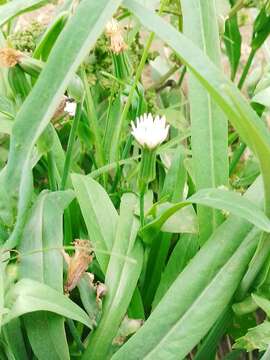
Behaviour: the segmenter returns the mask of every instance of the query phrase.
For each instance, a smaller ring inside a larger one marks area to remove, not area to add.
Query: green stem
[[[256,53],[256,50],[252,49],[250,53],[247,61],[244,68],[240,79],[238,85],[239,90],[241,90],[243,86],[247,76],[250,68],[252,64],[254,57]],[[238,163],[246,148],[246,144],[242,143],[241,143],[238,148],[234,153],[232,160],[230,164],[230,176],[233,173]]]
[[[81,104],[77,104],[76,113],[72,123],[71,131],[70,132],[68,142],[66,156],[64,165],[64,169],[60,188],[61,190],[65,190],[66,186],[67,179],[69,174],[71,162],[72,152],[75,140],[79,122],[81,115],[82,110],[82,106]]]
[[[240,143],[239,147],[236,149],[234,153],[230,164],[229,171],[229,175],[231,176],[235,169],[245,149],[246,149],[246,145],[244,143]]]
[[[139,198],[140,202],[140,221],[141,229],[144,225],[144,194],[145,194],[143,190],[140,194],[140,200]]]
[[[150,86],[147,90],[151,91],[154,90],[158,90],[168,78],[169,78],[177,71],[179,67],[176,65],[175,65],[170,69],[162,76],[160,78],[157,82]]]
[[[86,105],[88,116],[89,121],[89,125],[93,132],[95,141],[96,155],[96,160],[98,167],[102,167],[105,163],[104,160],[104,156],[101,137],[98,124],[97,115],[95,111],[94,101],[93,100],[91,92],[89,86],[86,73],[83,69],[82,76],[83,82],[85,90],[85,95]]]
[[[229,18],[231,18],[239,11],[245,6],[245,0],[238,0],[234,6],[233,6],[228,15]]]
[[[80,352],[84,352],[85,350],[85,348],[81,340],[80,335],[75,325],[73,320],[68,318],[66,320],[71,334],[76,344],[78,349]]]
[[[116,128],[114,146],[116,150],[115,153],[118,154],[118,150],[120,145],[120,137],[130,108],[135,91],[142,74],[148,55],[150,48],[154,38],[155,34],[154,32],[151,32],[148,38],[139,64],[136,72],[134,81],[129,93],[128,97],[126,102],[117,127]],[[158,14],[161,14],[163,10],[165,4],[165,0],[163,0],[160,7]]]
[[[50,190],[55,191],[57,190],[57,186],[55,174],[55,164],[53,154],[51,150],[49,152],[48,150],[47,156],[48,168],[48,172],[49,184]]]
[[[185,66],[184,66],[182,71],[180,75],[180,77],[178,83],[179,88],[182,84],[185,76],[185,75],[187,71],[187,67]]]
[[[254,57],[256,53],[256,51],[255,49],[251,49],[251,51],[249,55],[248,59],[243,70],[241,77],[238,84],[238,88],[241,90],[248,74],[250,68],[253,61]]]

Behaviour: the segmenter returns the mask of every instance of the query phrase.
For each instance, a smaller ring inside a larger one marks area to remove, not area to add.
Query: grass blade
[[[118,253],[134,259],[134,263],[128,262],[125,259],[121,260],[112,255],[109,262],[106,274],[105,283],[109,290],[108,295],[105,299],[102,316],[98,327],[90,338],[88,346],[83,358],[89,360],[101,360],[106,359],[113,340],[117,333],[118,328],[126,312],[136,286],[141,271],[143,256],[143,249],[140,242],[136,241],[137,232],[139,227],[139,222],[134,216],[135,209],[137,204],[137,197],[133,194],[124,194],[121,201],[120,214],[114,245],[112,249],[114,253]]]
[[[14,0],[12,1],[7,3],[7,4],[0,6],[0,26],[4,25],[6,22],[19,15],[25,12],[27,12],[38,8],[46,4],[48,2],[45,0]]]
[[[206,206],[210,206],[216,209],[224,210],[236,216],[242,217],[265,232],[270,232],[270,221],[263,211],[252,202],[243,197],[238,192],[229,191],[218,189],[203,189],[184,201],[166,206],[164,211],[152,221],[142,228],[141,232],[146,243],[151,243],[162,227],[176,212],[181,211],[185,207],[193,203]]]
[[[161,340],[184,315],[211,281],[220,269],[234,253],[245,237],[252,237],[257,234],[257,230],[251,232],[252,226],[245,221],[231,215],[213,234],[200,250],[193,258],[173,283],[168,291],[139,332],[125,344],[121,350],[115,354],[114,359],[120,359],[137,353],[138,358],[142,358],[146,354],[157,346]],[[261,193],[261,184],[259,179],[248,191],[246,196],[251,200],[258,203],[264,199],[259,199]],[[175,344],[182,339],[179,336],[177,340],[175,337]],[[176,356],[172,359],[180,358]]]
[[[72,181],[79,204],[83,215],[90,238],[95,248],[108,253],[110,252],[113,246],[115,235],[118,219],[118,214],[105,190],[94,180],[88,176],[73,174],[72,177]],[[96,255],[104,275],[105,274],[109,260],[109,255],[108,255],[98,251]]]
[[[265,201],[266,214],[270,216],[270,169],[268,160],[270,156],[270,141],[269,132],[265,125],[253,110],[233,83],[225,77],[222,73],[209,59],[205,54],[188,40],[185,36],[181,34],[169,24],[158,16],[134,0],[124,0],[123,4],[140,19],[141,23],[150,30],[156,32],[160,38],[175,50],[178,54],[182,61],[206,89],[224,112],[241,137],[254,153],[257,157],[260,163],[261,170],[264,181]]]
[[[21,108],[17,116],[12,130],[9,160],[7,166],[6,186],[8,190],[13,196],[12,202],[14,207],[16,206],[18,189],[23,183],[28,172],[29,164],[32,150],[38,138],[47,126],[57,107],[65,90],[78,67],[103,30],[105,25],[119,5],[121,1],[119,0],[109,1],[105,0],[95,1],[84,0],[80,2],[74,15],[68,22],[65,28],[59,36],[56,43],[51,52],[47,63],[39,77],[33,89]],[[21,212],[18,216],[23,217],[25,212]],[[27,199],[23,202],[27,203]]]
[[[35,280],[48,285],[57,290],[60,295],[63,291],[63,261],[62,256],[59,250],[53,250],[48,252],[38,251],[44,248],[61,248],[63,244],[62,218],[64,209],[70,202],[74,196],[71,191],[50,193],[45,191],[38,198],[29,215],[29,219],[25,227],[22,238],[22,242],[19,251],[26,253],[36,251],[36,253],[31,255],[22,257],[19,270],[21,278],[26,278]],[[69,355],[64,326],[64,319],[54,314],[45,312],[28,314],[24,316],[24,322],[30,343],[37,357],[41,359],[46,359],[49,350],[53,359],[68,359]]]
[[[190,70],[189,83],[189,98],[191,115],[191,130],[192,160],[195,178],[196,189],[213,188],[223,185],[227,185],[229,172],[228,167],[228,159],[227,146],[228,142],[227,135],[228,129],[227,122],[223,113],[210,94],[201,84],[194,74]],[[183,0],[181,3],[183,13],[184,27],[184,34],[201,48],[202,52],[211,59],[216,66],[220,68],[221,61],[220,56],[220,44],[217,20],[215,0]],[[201,243],[205,242],[217,226],[221,223],[223,218],[220,212],[215,209],[206,208],[202,206],[198,206],[198,215],[200,234],[199,238]],[[193,31],[196,26],[197,31]]]

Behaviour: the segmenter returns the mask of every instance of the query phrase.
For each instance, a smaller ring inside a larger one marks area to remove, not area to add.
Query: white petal
[[[152,114],[146,114],[146,113],[136,118],[136,127],[133,121],[131,124],[132,129],[131,133],[139,144],[142,146],[146,146],[150,149],[156,148],[160,144],[167,138],[169,129],[169,125],[166,126],[166,120],[165,116],[156,116],[154,119]]]

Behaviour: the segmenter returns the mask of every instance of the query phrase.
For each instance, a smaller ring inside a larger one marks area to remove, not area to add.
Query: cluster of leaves
[[[155,0],[143,4],[138,0],[63,1],[57,8],[56,16],[39,37],[34,29],[30,43],[24,43],[25,35],[13,33],[14,23],[21,14],[44,5],[44,0],[12,0],[0,7],[0,64],[0,110],[1,155],[0,190],[0,359],[128,359],[185,359],[192,353],[196,360],[233,359],[261,356],[267,360],[270,352],[270,294],[269,290],[270,176],[269,171],[270,141],[267,119],[269,108],[269,68],[265,67],[255,79],[252,69],[258,51],[266,41],[270,31],[268,3],[260,4],[253,26],[248,60],[243,58],[238,15],[242,8],[236,1],[226,2],[225,27],[220,30],[215,0],[183,0],[161,1],[157,10]],[[144,194],[140,192],[141,149],[130,134],[130,122],[150,111],[165,116],[171,128],[167,142],[156,148],[155,177]],[[116,29],[118,51],[113,50],[111,35],[103,30],[114,15],[122,26]],[[223,74],[220,48],[229,59],[230,74]],[[229,342],[228,354],[218,353],[224,338]],[[30,54],[24,54],[5,48],[12,39],[14,47]],[[155,34],[158,38],[158,53],[151,48]],[[71,105],[76,107],[75,115],[66,111]]]

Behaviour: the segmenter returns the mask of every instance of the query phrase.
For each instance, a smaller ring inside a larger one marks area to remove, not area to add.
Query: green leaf
[[[137,351],[146,352],[156,346],[179,319],[181,319],[211,281],[220,269],[234,253],[245,237],[253,239],[257,234],[257,230],[251,232],[252,226],[244,220],[231,215],[213,234],[200,250],[193,258],[173,283],[166,294],[155,309],[146,323],[134,338],[128,341],[120,351],[115,355],[115,359],[120,359],[123,354],[133,355]],[[258,204],[262,201],[261,184],[260,178],[248,190],[246,196]],[[205,313],[201,312],[202,316],[207,320]],[[179,336],[175,343],[182,338]],[[192,330],[187,336],[192,335]],[[171,358],[179,359],[177,356]],[[138,358],[144,358],[139,355]],[[223,291],[226,293],[227,289]],[[196,325],[197,328],[199,321]]]
[[[241,55],[241,35],[239,29],[237,15],[234,15],[234,16],[226,20],[225,25],[224,41],[228,58],[230,63],[231,69],[231,79],[234,79],[237,71]]]
[[[141,271],[143,258],[143,249],[139,239],[136,240],[137,232],[140,224],[134,214],[138,198],[133,194],[123,194],[120,209],[120,215],[116,233],[115,241],[113,246],[112,253],[106,274],[105,283],[108,288],[108,293],[104,301],[102,315],[99,325],[91,337],[87,348],[82,359],[89,360],[102,360],[106,358],[114,338],[117,334],[118,329],[127,310],[137,283]],[[113,255],[115,254],[122,254],[121,258]]]
[[[267,315],[267,317],[270,317],[270,301],[267,299],[263,297],[259,296],[255,294],[252,294],[252,298],[255,302]]]
[[[186,207],[185,207],[168,218],[168,219],[162,226],[160,230],[163,232],[174,233],[198,233],[198,220],[194,209],[191,205]],[[166,203],[162,204],[158,207],[158,213],[160,210],[161,214],[165,209],[170,207],[170,205]]]
[[[112,249],[114,241],[118,219],[118,215],[108,195],[101,185],[90,177],[88,176],[73,174],[72,177],[72,181],[75,191],[87,228],[91,240],[96,250],[96,255],[99,263],[104,274],[106,274],[106,271],[109,260],[109,255]]]
[[[6,252],[7,253],[3,253],[1,250],[0,255],[0,330],[1,328],[3,319],[3,315],[5,311],[4,307],[5,307],[4,295],[5,293],[5,269],[7,264],[6,260],[9,258],[9,254]]]
[[[9,159],[7,166],[7,171],[6,182],[7,190],[13,198],[11,202],[12,206],[16,205],[18,193],[18,188],[21,187],[20,194],[21,198],[23,193],[22,185],[25,181],[25,177],[29,175],[29,164],[33,148],[37,140],[51,119],[62,96],[79,65],[82,62],[97,39],[102,32],[105,25],[122,0],[109,1],[105,0],[96,1],[82,0],[76,10],[74,16],[69,20],[65,28],[58,37],[57,41],[50,54],[49,58],[34,87],[24,103],[16,117],[12,132]],[[21,210],[17,216],[23,217],[27,201],[29,201],[29,196],[22,200]]]
[[[161,277],[160,283],[156,292],[155,296],[152,307],[155,308],[177,277],[183,270],[190,260],[195,255],[199,248],[199,245],[197,236],[193,234],[185,234],[181,236],[173,250],[166,267]]]
[[[173,202],[182,201],[183,197],[184,188],[186,180],[186,173],[184,165],[184,159],[185,155],[183,146],[179,146],[174,150],[174,154],[171,163],[171,165],[166,175],[163,187],[160,198],[166,197],[167,201]]]
[[[147,243],[151,243],[160,230],[171,217],[186,206],[193,203],[212,207],[218,209],[223,210],[245,219],[263,231],[270,232],[270,221],[263,211],[252,202],[243,197],[238,192],[229,191],[218,189],[202,189],[185,201],[170,205],[169,207],[166,206],[164,211],[152,221],[142,228],[141,233],[145,242]]]
[[[29,359],[27,354],[23,336],[23,334],[21,326],[21,322],[19,318],[16,318],[5,325],[2,330],[3,332],[4,338],[11,352],[12,352],[15,359],[25,360]]]
[[[247,334],[240,338],[236,340],[236,342],[233,346],[233,348],[238,349],[244,349],[248,351],[248,352],[251,351],[256,350],[263,351],[267,350],[268,347],[270,342],[270,322],[266,321],[265,322],[255,327],[248,330]]]
[[[57,16],[47,29],[40,40],[34,52],[33,57],[37,59],[42,59],[40,60],[46,61],[59,35],[63,29],[67,22],[69,13],[64,11],[57,15]]]
[[[109,104],[110,108],[107,117],[107,119],[103,142],[104,150],[105,157],[107,162],[112,162],[110,161],[114,159],[115,154],[113,152],[113,138],[115,134],[115,130],[119,121],[121,114],[121,103],[119,95],[113,102],[112,104]]]
[[[12,287],[6,295],[5,300],[5,305],[8,310],[7,314],[4,315],[3,324],[5,324],[18,317],[25,314],[38,311],[48,311],[80,322],[91,329],[93,325],[88,316],[81,308],[67,297],[50,287],[42,283],[29,279],[22,279]]]
[[[168,233],[160,233],[151,247],[148,257],[147,266],[144,277],[144,281],[142,289],[142,294],[143,298],[144,306],[146,313],[150,313],[154,296],[161,278],[161,274],[164,268],[167,256],[171,246],[172,235]]]
[[[156,32],[160,38],[176,51],[182,61],[209,92],[211,96],[221,108],[236,129],[243,140],[255,154],[259,160],[264,183],[266,214],[270,213],[270,169],[269,165],[270,149],[270,141],[269,132],[265,125],[252,109],[247,101],[233,83],[231,83],[215,65],[211,62],[207,56],[183,35],[180,33],[164,20],[134,0],[124,0],[123,4],[140,19],[141,23],[150,30]]]
[[[261,358],[261,360],[268,360],[270,355],[270,346],[268,346],[267,350]]]
[[[253,96],[252,101],[253,102],[258,103],[264,106],[269,107],[270,107],[270,99],[269,101],[270,95],[270,87],[268,87],[258,92]]]
[[[189,85],[189,96],[191,124],[191,134],[192,156],[196,190],[207,188],[213,188],[223,185],[227,185],[229,172],[227,146],[228,142],[227,135],[228,130],[227,121],[223,113],[212,97],[210,92],[205,89],[190,68]],[[217,20],[216,7],[215,0],[181,0],[181,7],[183,12],[184,30],[184,34],[195,44],[199,47],[202,51],[217,67],[221,68],[220,44]],[[223,218],[220,213],[213,208],[206,208],[198,205],[199,234],[200,242],[204,243],[208,238],[216,227],[222,222]],[[198,31],[193,31],[195,27]]]
[[[81,278],[77,285],[80,295],[81,300],[83,305],[91,320],[96,324],[100,317],[101,311],[101,307],[100,307],[98,302],[97,301],[97,293],[96,289],[92,283],[91,283],[87,272]]]
[[[178,304],[180,299],[185,303],[185,299],[189,299],[190,294],[183,292],[183,288],[181,288],[181,274],[170,288],[165,296],[148,319],[144,325],[116,354],[112,359],[117,360],[128,358],[131,359],[162,359],[166,358],[175,359],[184,359],[210,329],[221,314],[230,301],[243,275],[256,247],[259,238],[257,230],[252,236],[248,236],[224,266],[220,268],[213,278],[202,291],[190,304],[184,313],[179,316],[179,310],[183,305]]]
[[[0,133],[2,133],[10,135],[11,133],[12,128],[13,124],[13,121],[6,118],[7,117],[1,116],[0,117]]]
[[[63,245],[63,223],[62,219],[64,210],[74,197],[73,191],[51,192],[43,191],[39,196],[35,204],[31,209],[28,220],[25,226],[19,251],[27,256],[23,256],[19,268],[21,278],[27,278],[42,282],[50,286],[62,294],[63,290],[63,259],[60,250]],[[46,359],[49,348],[51,359],[69,359],[69,355],[64,326],[64,319],[54,314],[45,312],[39,313],[28,314],[24,316],[24,321],[31,346],[39,359]]]
[[[19,15],[25,12],[33,10],[38,8],[46,4],[48,2],[45,0],[14,0],[12,1],[7,3],[7,4],[0,6],[0,26],[4,25],[6,22]]]

